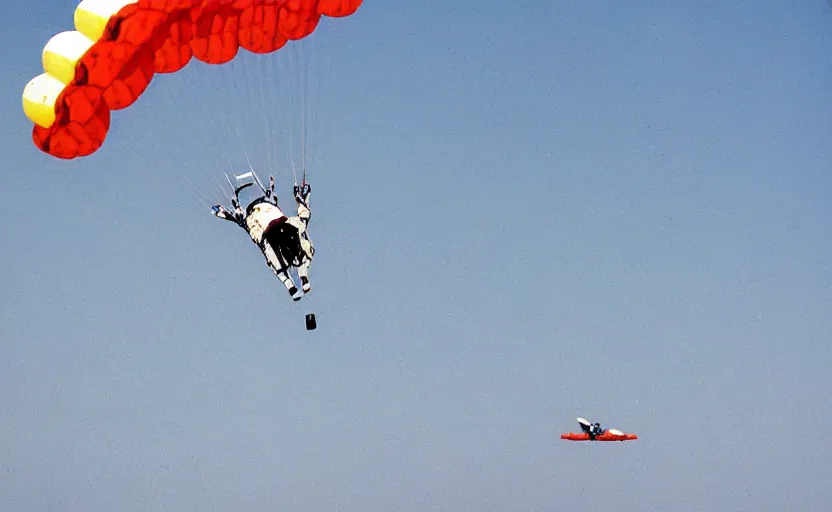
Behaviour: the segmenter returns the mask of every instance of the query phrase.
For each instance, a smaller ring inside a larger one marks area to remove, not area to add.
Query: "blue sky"
[[[325,24],[315,37],[310,179],[313,185],[313,295],[293,305],[242,231],[207,215],[225,156],[241,161],[233,119],[259,119],[258,95],[241,92],[237,79],[274,76],[256,68],[194,69],[156,80],[139,103],[117,115],[103,150],[86,159],[59,162],[35,150],[20,105],[21,88],[40,71],[40,50],[51,34],[70,28],[74,1],[4,3],[3,144],[0,309],[0,500],[8,510],[150,510],[529,511],[612,508],[623,511],[740,511],[821,510],[830,503],[829,371],[832,360],[832,241],[832,9],[828,2],[571,2],[367,2],[355,16]],[[641,436],[633,443],[588,445],[560,441],[579,415]],[[291,177],[286,160],[277,164],[281,197],[288,202]],[[319,330],[304,331],[303,314],[315,311]],[[261,135],[255,123],[243,126],[243,139]],[[275,128],[283,130],[288,116],[276,115]],[[251,155],[263,162],[265,141]],[[293,97],[275,86],[278,102]]]

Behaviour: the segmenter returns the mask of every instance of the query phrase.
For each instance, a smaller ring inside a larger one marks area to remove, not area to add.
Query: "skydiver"
[[[593,441],[598,435],[603,435],[604,431],[601,427],[600,423],[595,423],[590,425],[587,431],[590,437]]]
[[[301,186],[295,185],[293,191],[297,206],[297,216],[287,217],[278,206],[278,201],[273,192],[275,182],[270,177],[270,187],[260,196],[249,202],[244,213],[237,193],[250,184],[238,188],[232,201],[233,211],[229,211],[221,203],[212,207],[212,215],[233,222],[245,230],[264,255],[267,265],[286,288],[294,301],[298,301],[312,289],[307,273],[315,251],[314,246],[308,236],[307,229],[311,214],[309,204],[311,186],[305,182]],[[302,295],[299,291],[289,272],[292,267],[296,268],[301,281]]]
[[[587,432],[591,440],[594,440],[595,438],[595,431],[596,427],[595,424],[590,424],[588,430],[587,428]]]

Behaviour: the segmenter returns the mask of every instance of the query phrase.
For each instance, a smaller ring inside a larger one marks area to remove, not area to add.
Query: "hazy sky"
[[[86,160],[57,161],[35,149],[20,102],[22,87],[40,71],[40,50],[51,34],[71,28],[74,0],[4,1],[2,21],[3,218],[0,222],[0,509],[27,511],[546,511],[567,510],[772,512],[829,509],[832,336],[832,12],[828,0],[782,1],[367,1],[355,16],[326,23],[313,35],[315,55],[288,69],[316,69],[309,91],[313,220],[309,231],[316,244],[312,295],[294,305],[242,231],[207,214],[227,157],[240,167],[240,145],[263,132],[254,124],[233,125],[247,114],[282,132],[295,122],[275,113],[293,84],[268,81],[280,70],[237,64],[216,72],[199,67],[155,80],[139,103],[116,115],[105,148]],[[579,415],[641,436],[635,443],[581,444],[559,440]],[[290,204],[288,160],[275,158],[281,199]],[[286,154],[266,133],[251,159]],[[304,330],[306,312],[318,313],[318,331]]]

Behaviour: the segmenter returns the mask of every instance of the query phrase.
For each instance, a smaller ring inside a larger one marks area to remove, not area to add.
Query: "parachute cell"
[[[240,48],[256,53],[270,53],[278,50],[289,41],[302,39],[313,32],[322,16],[343,17],[355,13],[363,0],[83,0],[76,9],[74,18],[75,30],[57,34],[43,47],[43,73],[31,80],[23,90],[23,110],[33,124],[33,142],[43,151],[56,157],[68,159],[90,155],[102,146],[110,124],[110,111],[128,108],[146,89],[156,73],[173,73],[185,67],[192,58],[211,64],[222,64],[234,59]]]

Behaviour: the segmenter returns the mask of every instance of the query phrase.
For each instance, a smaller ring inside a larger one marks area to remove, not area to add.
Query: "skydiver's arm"
[[[215,205],[212,209],[212,214],[217,217],[226,220],[233,222],[239,226],[244,227],[243,220],[237,212],[233,213],[224,208],[222,205]]]
[[[274,195],[275,186],[274,181],[274,177],[270,175],[269,180],[269,187],[266,191],[266,198],[270,200],[272,200],[272,198],[276,204],[276,198],[273,199]]]
[[[311,188],[309,184],[304,184],[302,187],[294,186],[294,194],[297,205],[298,217],[307,225],[311,216],[311,212],[309,206],[309,198],[311,194]]]
[[[214,216],[225,220],[236,221],[233,215],[226,209],[222,205],[218,204],[212,207],[211,212]]]

